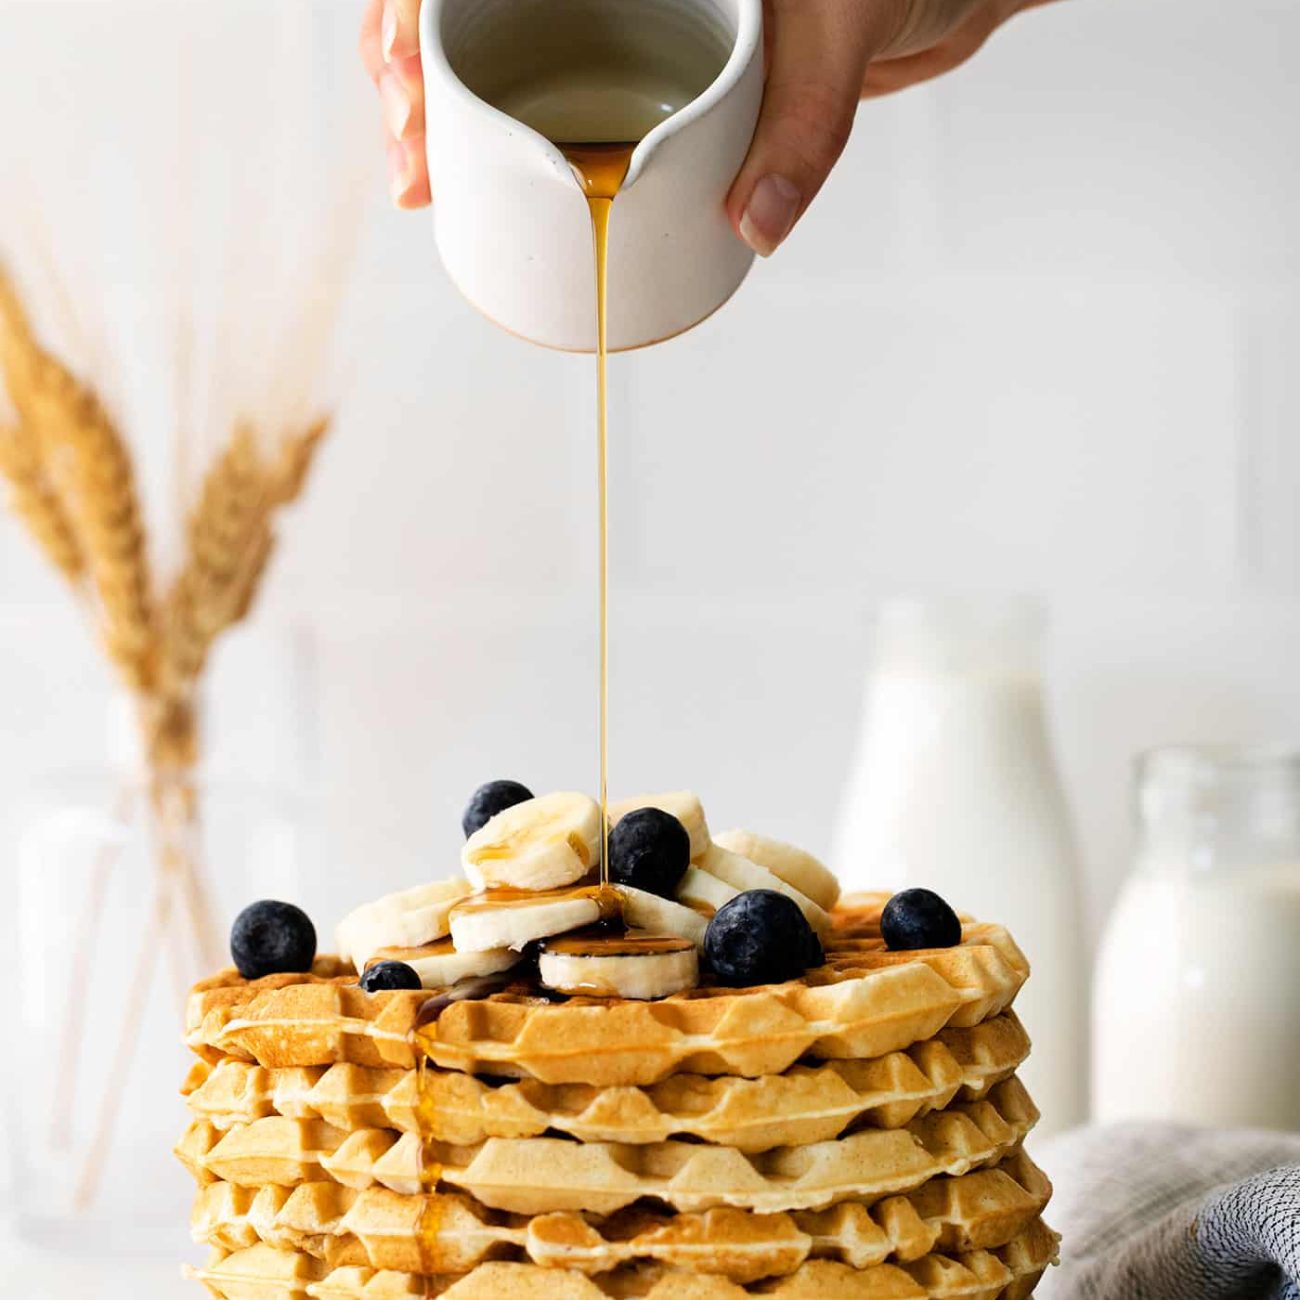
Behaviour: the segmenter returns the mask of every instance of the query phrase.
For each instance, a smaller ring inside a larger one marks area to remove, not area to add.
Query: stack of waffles
[[[1022,1145],[1038,1114],[1015,1074],[1030,1045],[1010,1006],[1029,968],[1003,928],[967,921],[957,947],[890,952],[880,937],[883,896],[856,895],[835,907],[823,965],[788,983],[736,989],[709,983],[655,1002],[548,995],[523,976],[456,996],[409,989],[366,994],[350,964],[319,957],[310,972],[244,980],[231,970],[197,986],[188,1006],[187,1040],[199,1057],[185,1088],[193,1118],[176,1151],[200,1185],[192,1212],[193,1235],[213,1252],[191,1275],[225,1300],[367,1300],[436,1296],[451,1300],[739,1300],[754,1295],[825,1300],[1017,1300],[1031,1294],[1058,1243],[1041,1218],[1051,1188]]]

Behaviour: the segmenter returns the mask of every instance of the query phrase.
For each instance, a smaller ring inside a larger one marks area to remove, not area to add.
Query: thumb
[[[739,236],[759,254],[767,257],[780,245],[821,187],[849,138],[874,35],[870,13],[878,7],[861,0],[771,0],[767,12],[769,63],[761,113],[754,140],[729,195],[726,210]]]

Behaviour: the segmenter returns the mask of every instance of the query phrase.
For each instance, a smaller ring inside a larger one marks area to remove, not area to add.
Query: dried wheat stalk
[[[86,573],[85,559],[63,504],[47,475],[38,443],[29,427],[20,422],[9,429],[0,429],[0,472],[9,487],[8,501],[11,509],[49,560],[74,588],[79,587]]]
[[[162,660],[164,680],[172,691],[196,679],[214,640],[224,629],[244,617],[254,599],[275,541],[271,523],[276,510],[299,495],[317,448],[329,425],[323,418],[298,435],[285,440],[271,464],[261,456],[252,426],[240,425],[225,450],[208,472],[198,504],[189,523],[189,556],[165,602]]]
[[[31,370],[39,349],[19,295],[4,267],[0,264],[0,366],[3,370],[10,390],[10,396],[20,416],[31,428],[31,410],[27,404],[31,389]]]
[[[0,477],[8,484],[11,507],[49,559],[74,587],[96,617],[109,658],[136,697],[149,765],[148,802],[159,871],[149,930],[141,936],[113,1072],[120,1081],[135,1051],[159,938],[170,931],[184,911],[196,952],[208,967],[217,965],[211,907],[195,833],[198,813],[193,773],[199,759],[198,685],[214,641],[226,628],[248,616],[275,545],[275,512],[299,496],[330,420],[319,419],[263,455],[251,424],[239,424],[209,471],[188,524],[186,557],[172,586],[160,601],[153,584],[130,452],[95,391],[40,345],[12,282],[0,264],[0,376],[18,419],[12,427],[0,427]],[[78,1203],[87,1205],[94,1196],[123,1091],[105,1090],[97,1124],[98,1137],[77,1189]],[[81,932],[86,963],[89,959],[99,915],[94,884],[104,885],[111,862],[97,861]],[[63,1036],[63,1068],[75,1078],[83,1022],[74,1009]],[[63,1088],[56,1103],[56,1123],[67,1120],[75,1093]]]
[[[143,692],[153,684],[156,654],[154,610],[146,548],[131,459],[124,441],[93,393],[56,362],[48,362],[43,391],[53,410],[49,433],[53,452],[66,458],[66,472],[73,512],[85,547],[100,612],[101,632],[108,654],[129,686]]]
[[[330,417],[320,417],[299,434],[285,439],[271,471],[271,500],[273,505],[280,506],[296,500],[302,490],[320,444],[330,427]]]
[[[139,697],[150,757],[169,770],[189,768],[197,759],[194,691],[216,638],[249,613],[274,547],[274,513],[299,495],[330,422],[321,417],[264,456],[251,423],[240,423],[209,470],[187,528],[187,558],[159,607],[155,599],[131,458],[127,445],[94,391],[40,345],[12,281],[0,265],[0,369],[19,422],[0,434],[0,474],[8,481],[13,508],[56,567],[92,601],[109,658]]]
[[[173,695],[187,688],[198,678],[215,637],[231,622],[238,601],[231,591],[239,582],[247,559],[268,527],[263,501],[265,496],[264,475],[252,427],[242,424],[209,470],[188,528],[188,557],[163,605],[161,662],[164,692]]]
[[[156,647],[149,569],[131,458],[125,442],[94,392],[38,344],[12,283],[0,268],[0,359],[11,400],[23,424],[35,437],[29,444],[74,530],[91,582],[102,637],[109,657],[126,683],[136,691],[145,691],[152,685]]]

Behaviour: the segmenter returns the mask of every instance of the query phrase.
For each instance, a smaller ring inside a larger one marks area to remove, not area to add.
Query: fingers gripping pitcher
[[[563,146],[625,144],[628,156],[608,245],[609,282],[608,347],[616,351],[651,344],[688,329],[722,306],[744,279],[754,256],[730,229],[724,199],[749,147],[763,93],[761,0],[426,0],[420,19],[427,112],[427,147],[436,241],[448,273],[466,297],[497,324],[533,342],[565,350],[597,350],[596,277],[586,197]]]

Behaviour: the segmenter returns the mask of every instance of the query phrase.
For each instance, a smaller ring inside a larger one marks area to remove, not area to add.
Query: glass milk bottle
[[[1057,1131],[1085,1118],[1086,989],[1074,838],[1049,738],[1038,660],[1045,617],[1038,601],[1019,598],[993,601],[892,601],[880,612],[873,668],[868,675],[860,744],[841,809],[833,862],[847,889],[932,888],[962,912],[1005,925],[1030,959],[1033,974],[1015,1003],[1035,1046],[1021,1074],[1043,1114],[1042,1132]]]
[[[1106,927],[1095,978],[1093,1102],[1099,1120],[1154,1119],[1218,1126],[1255,1126],[1300,1130],[1300,752],[1212,747],[1182,747],[1153,750],[1137,763],[1137,860]]]

